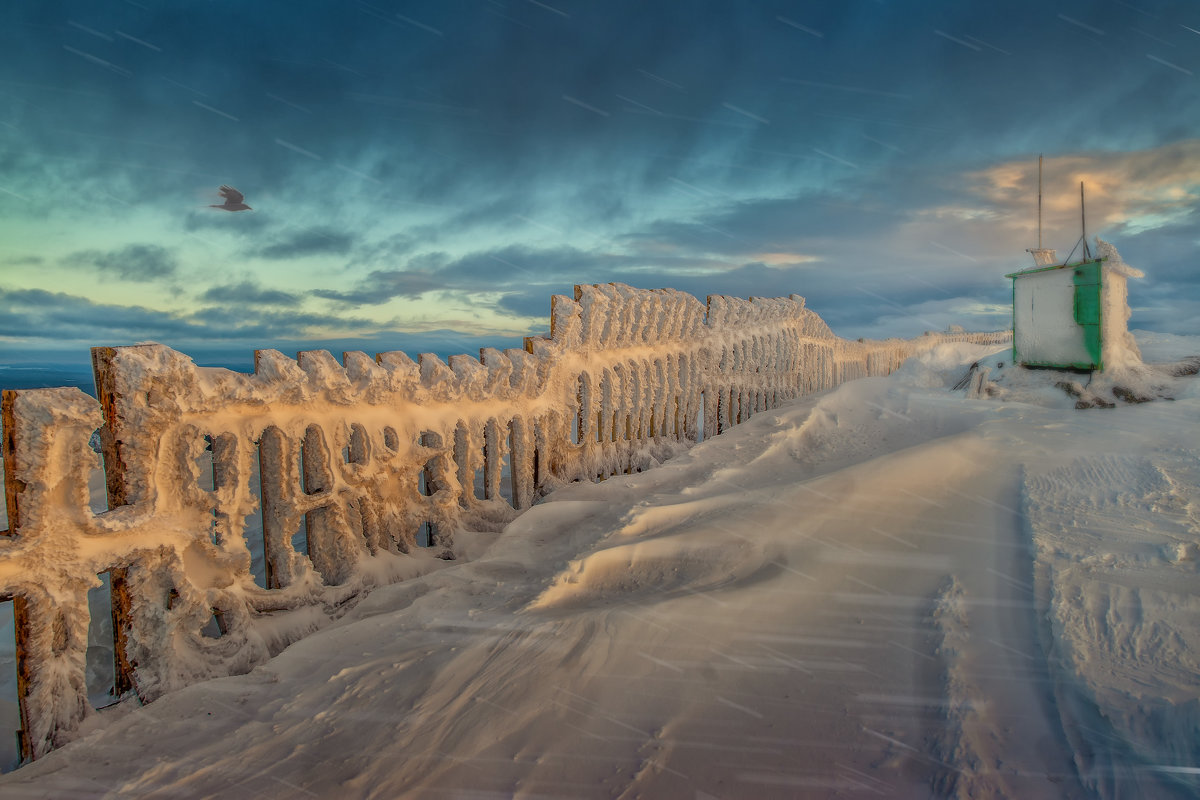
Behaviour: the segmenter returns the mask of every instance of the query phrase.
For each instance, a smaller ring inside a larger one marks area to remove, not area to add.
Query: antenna
[[[1086,215],[1084,193],[1084,184],[1082,180],[1080,183],[1081,207],[1081,224],[1082,232],[1083,252],[1085,259],[1089,260],[1092,258],[1087,240],[1086,227]]]
[[[1043,156],[1039,153],[1038,204],[1038,250],[1042,249],[1042,168]]]
[[[1038,172],[1038,248],[1027,248],[1027,252],[1031,254],[1037,267],[1044,267],[1054,264],[1056,260],[1056,251],[1052,249],[1043,249],[1042,244],[1042,211],[1043,199],[1042,184],[1043,156],[1039,153]]]

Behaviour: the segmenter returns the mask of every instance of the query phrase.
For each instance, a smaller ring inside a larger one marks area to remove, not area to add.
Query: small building
[[[1141,272],[1125,264],[1112,246],[1097,239],[1098,256],[1074,263],[1053,264],[1054,250],[1034,250],[1035,267],[1005,275],[1013,280],[1013,362],[1023,366],[1098,371],[1125,363],[1138,352],[1128,331],[1127,277],[1142,277]]]

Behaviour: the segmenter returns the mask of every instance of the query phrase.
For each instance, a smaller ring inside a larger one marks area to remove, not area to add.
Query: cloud
[[[41,290],[0,290],[0,335],[11,344],[16,343],[24,357],[52,358],[87,369],[90,346],[124,346],[146,341],[158,341],[193,357],[200,363],[250,370],[254,349],[274,348],[290,354],[303,350],[325,349],[337,354],[355,349],[371,353],[402,350],[412,355],[428,351],[442,356],[477,353],[481,347],[521,347],[521,337],[493,329],[474,335],[455,330],[400,331],[390,324],[382,325],[351,316],[270,310],[249,316],[240,308],[205,308],[192,313],[172,313],[143,308],[100,303],[66,293]]]
[[[351,303],[380,314],[383,303],[400,298],[428,325],[470,318],[459,305],[544,320],[550,296],[582,283],[613,281],[743,295],[803,294],[844,336],[903,317],[863,288],[902,306],[961,296],[988,302],[1036,239],[1036,151],[1046,151],[1046,237],[1064,250],[1078,237],[1077,181],[1088,183],[1089,228],[1113,238],[1129,261],[1147,270],[1146,291],[1196,290],[1197,123],[1193,81],[1146,58],[1144,30],[1182,49],[1195,35],[1118,2],[1096,12],[1108,46],[1087,59],[1064,57],[1081,30],[1047,21],[1043,4],[1024,0],[996,9],[973,3],[877,4],[869,14],[835,2],[786,12],[801,29],[752,4],[715,4],[700,15],[686,2],[557,2],[569,18],[520,2],[503,10],[415,0],[403,12],[442,37],[363,4],[297,12],[284,38],[272,8],[123,4],[102,20],[83,0],[21,5],[16,22],[32,35],[11,40],[9,57],[27,73],[5,87],[8,112],[0,129],[0,232],[49,221],[55,230],[136,230],[140,244],[103,251],[87,238],[49,243],[100,278],[198,280],[190,294],[216,305],[298,311],[322,299],[330,326],[358,324]],[[212,327],[187,312],[101,313],[69,304],[107,336],[122,325],[207,337]],[[232,214],[203,207],[226,181],[247,191],[254,212]],[[260,283],[312,255],[345,269],[297,271],[286,285]],[[61,22],[66,17],[155,44],[156,52],[123,37],[102,40]],[[284,331],[324,331],[310,316],[268,317]],[[92,53],[130,73],[119,75],[61,51],[62,44]],[[247,258],[272,261],[251,280],[241,280]],[[238,266],[193,273],[223,257]],[[1150,0],[1138,9],[1165,13],[1166,3]],[[291,142],[320,160],[276,144]]]
[[[568,246],[541,249],[522,246],[510,246],[475,252],[456,258],[444,252],[429,252],[410,257],[402,269],[374,270],[348,290],[314,290],[314,296],[346,303],[378,305],[395,298],[411,298],[438,291],[452,291],[471,294],[500,292],[516,287],[542,287],[578,276],[591,275],[601,281],[618,264],[630,262],[630,257],[587,252]]]
[[[380,240],[368,242],[361,242],[357,244],[347,263],[349,267],[366,265],[390,267],[405,256],[409,255],[417,246],[419,241],[424,241],[429,244],[428,239],[420,240],[414,235],[407,233],[393,233]]]
[[[497,306],[502,309],[520,317],[545,318],[545,324],[538,327],[542,329],[548,329],[551,306],[551,295],[540,292],[512,292],[504,294],[499,300]]]
[[[43,345],[73,340],[84,341],[88,345],[104,345],[126,340],[137,341],[148,338],[168,339],[200,334],[203,329],[176,314],[135,306],[96,303],[84,297],[39,289],[13,290],[0,289],[0,335]]]
[[[45,258],[37,255],[26,255],[22,256],[14,256],[3,259],[4,264],[15,266],[39,266],[45,263]]]
[[[0,334],[41,347],[75,341],[83,346],[131,344],[138,341],[151,340],[187,345],[210,342],[238,342],[247,348],[261,347],[263,342],[286,338],[299,340],[327,336],[334,331],[359,330],[366,332],[386,327],[360,317],[308,312],[269,310],[248,314],[244,308],[214,306],[191,312],[170,312],[144,308],[94,302],[87,298],[60,292],[0,289]]]
[[[348,290],[318,289],[311,291],[312,296],[348,304],[361,305],[379,305],[399,297],[413,298],[431,292],[447,288],[446,284],[431,273],[420,271],[410,271],[393,270],[389,271],[374,271],[365,278],[359,281],[355,288]]]
[[[279,290],[264,288],[250,281],[243,281],[237,284],[229,284],[211,287],[201,295],[201,299],[208,302],[241,305],[295,306],[301,302],[301,296]]]
[[[1109,227],[1130,235],[1179,223],[1200,208],[1200,139],[1193,138],[1147,149],[1109,152],[1102,151],[1046,157],[1043,164],[1043,227],[1078,231],[1080,226],[1080,182],[1084,184],[1088,226],[1093,230]],[[1036,232],[1037,161],[1031,158],[1004,162],[965,176],[975,194],[1001,212],[1017,216],[1031,232]]]
[[[233,213],[212,209],[191,211],[182,218],[182,228],[189,233],[201,230],[219,230],[232,233],[257,235],[274,224],[270,214],[261,212],[247,213]]]
[[[127,279],[142,281],[163,280],[174,277],[177,272],[179,265],[175,255],[169,249],[153,244],[132,244],[110,251],[92,250],[78,251],[67,256],[64,260],[68,265],[84,267],[94,267],[102,271],[111,273]]]
[[[343,231],[326,227],[315,227],[278,234],[273,241],[251,248],[247,254],[256,257],[275,260],[282,260],[317,255],[345,255],[349,253],[356,241],[356,237]]]

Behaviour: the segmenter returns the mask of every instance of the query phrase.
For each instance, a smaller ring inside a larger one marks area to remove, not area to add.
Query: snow
[[[1104,273],[1101,292],[1101,324],[1102,356],[1105,369],[1120,369],[1141,363],[1141,356],[1134,338],[1128,331],[1128,321],[1131,315],[1128,299],[1127,279],[1145,277],[1143,272],[1125,263],[1115,247],[1110,243],[1097,238],[1097,257],[1105,260],[1103,268]]]
[[[4,796],[635,797],[955,796],[960,797],[1189,797],[1200,791],[1200,441],[1198,380],[1174,368],[1200,353],[1200,338],[1138,334],[1143,363],[1132,366],[1154,401],[1078,410],[1051,370],[1014,370],[1009,347],[953,343],[929,347],[889,377],[857,380],[765,411],[645,472],[564,485],[496,532],[464,530],[454,537],[458,560],[365,595],[342,616],[242,675],[194,683],[141,708],[130,702],[89,717],[75,740],[0,780]],[[583,326],[565,313],[555,323],[583,341]],[[993,369],[958,388],[973,362]]]
[[[20,510],[18,536],[0,539],[0,591],[21,599],[24,684],[25,750],[36,758],[74,738],[101,687],[88,685],[91,622],[109,612],[88,605],[107,575],[112,584],[114,632],[123,639],[114,693],[146,702],[206,678],[248,672],[299,639],[348,612],[370,589],[442,569],[472,547],[457,540],[463,531],[498,532],[539,496],[565,483],[641,471],[790,398],[868,375],[886,375],[907,357],[944,341],[1003,341],[1008,334],[938,334],[910,341],[852,342],[837,338],[801,298],[708,298],[707,305],[678,290],[643,290],[614,284],[576,287],[575,298],[554,297],[550,336],[530,339],[525,351],[484,349],[480,357],[384,354],[301,352],[295,360],[270,350],[256,352],[254,374],[196,367],[186,356],[157,343],[94,350],[100,404],[75,389],[34,390],[6,396],[6,445],[13,456],[7,485]],[[85,486],[98,461],[89,444],[100,440],[112,510],[96,514]]]

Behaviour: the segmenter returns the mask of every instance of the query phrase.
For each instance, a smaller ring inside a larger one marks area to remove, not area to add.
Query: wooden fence
[[[888,374],[912,353],[944,341],[1007,342],[1011,334],[932,334],[912,340],[849,341],[838,338],[799,296],[772,299],[709,297],[706,305],[682,292],[606,285],[576,287],[574,298],[553,297],[550,335],[526,339],[524,350],[481,350],[480,358],[420,356],[415,362],[402,352],[344,354],[341,363],[326,351],[301,352],[295,360],[273,350],[257,351],[253,375],[196,366],[185,356],[159,344],[93,349],[98,401],[73,388],[15,391],[3,395],[5,489],[10,529],[0,539],[0,598],[12,600],[16,625],[21,756],[31,760],[66,742],[93,708],[87,694],[89,592],[106,580],[111,590],[115,698],[134,694],[144,702],[203,678],[245,672],[344,611],[373,586],[403,580],[456,557],[456,530],[496,531],[556,485],[644,469],[765,409],[855,378]],[[89,507],[88,478],[99,457],[88,445],[99,438],[109,510],[95,514]]]

